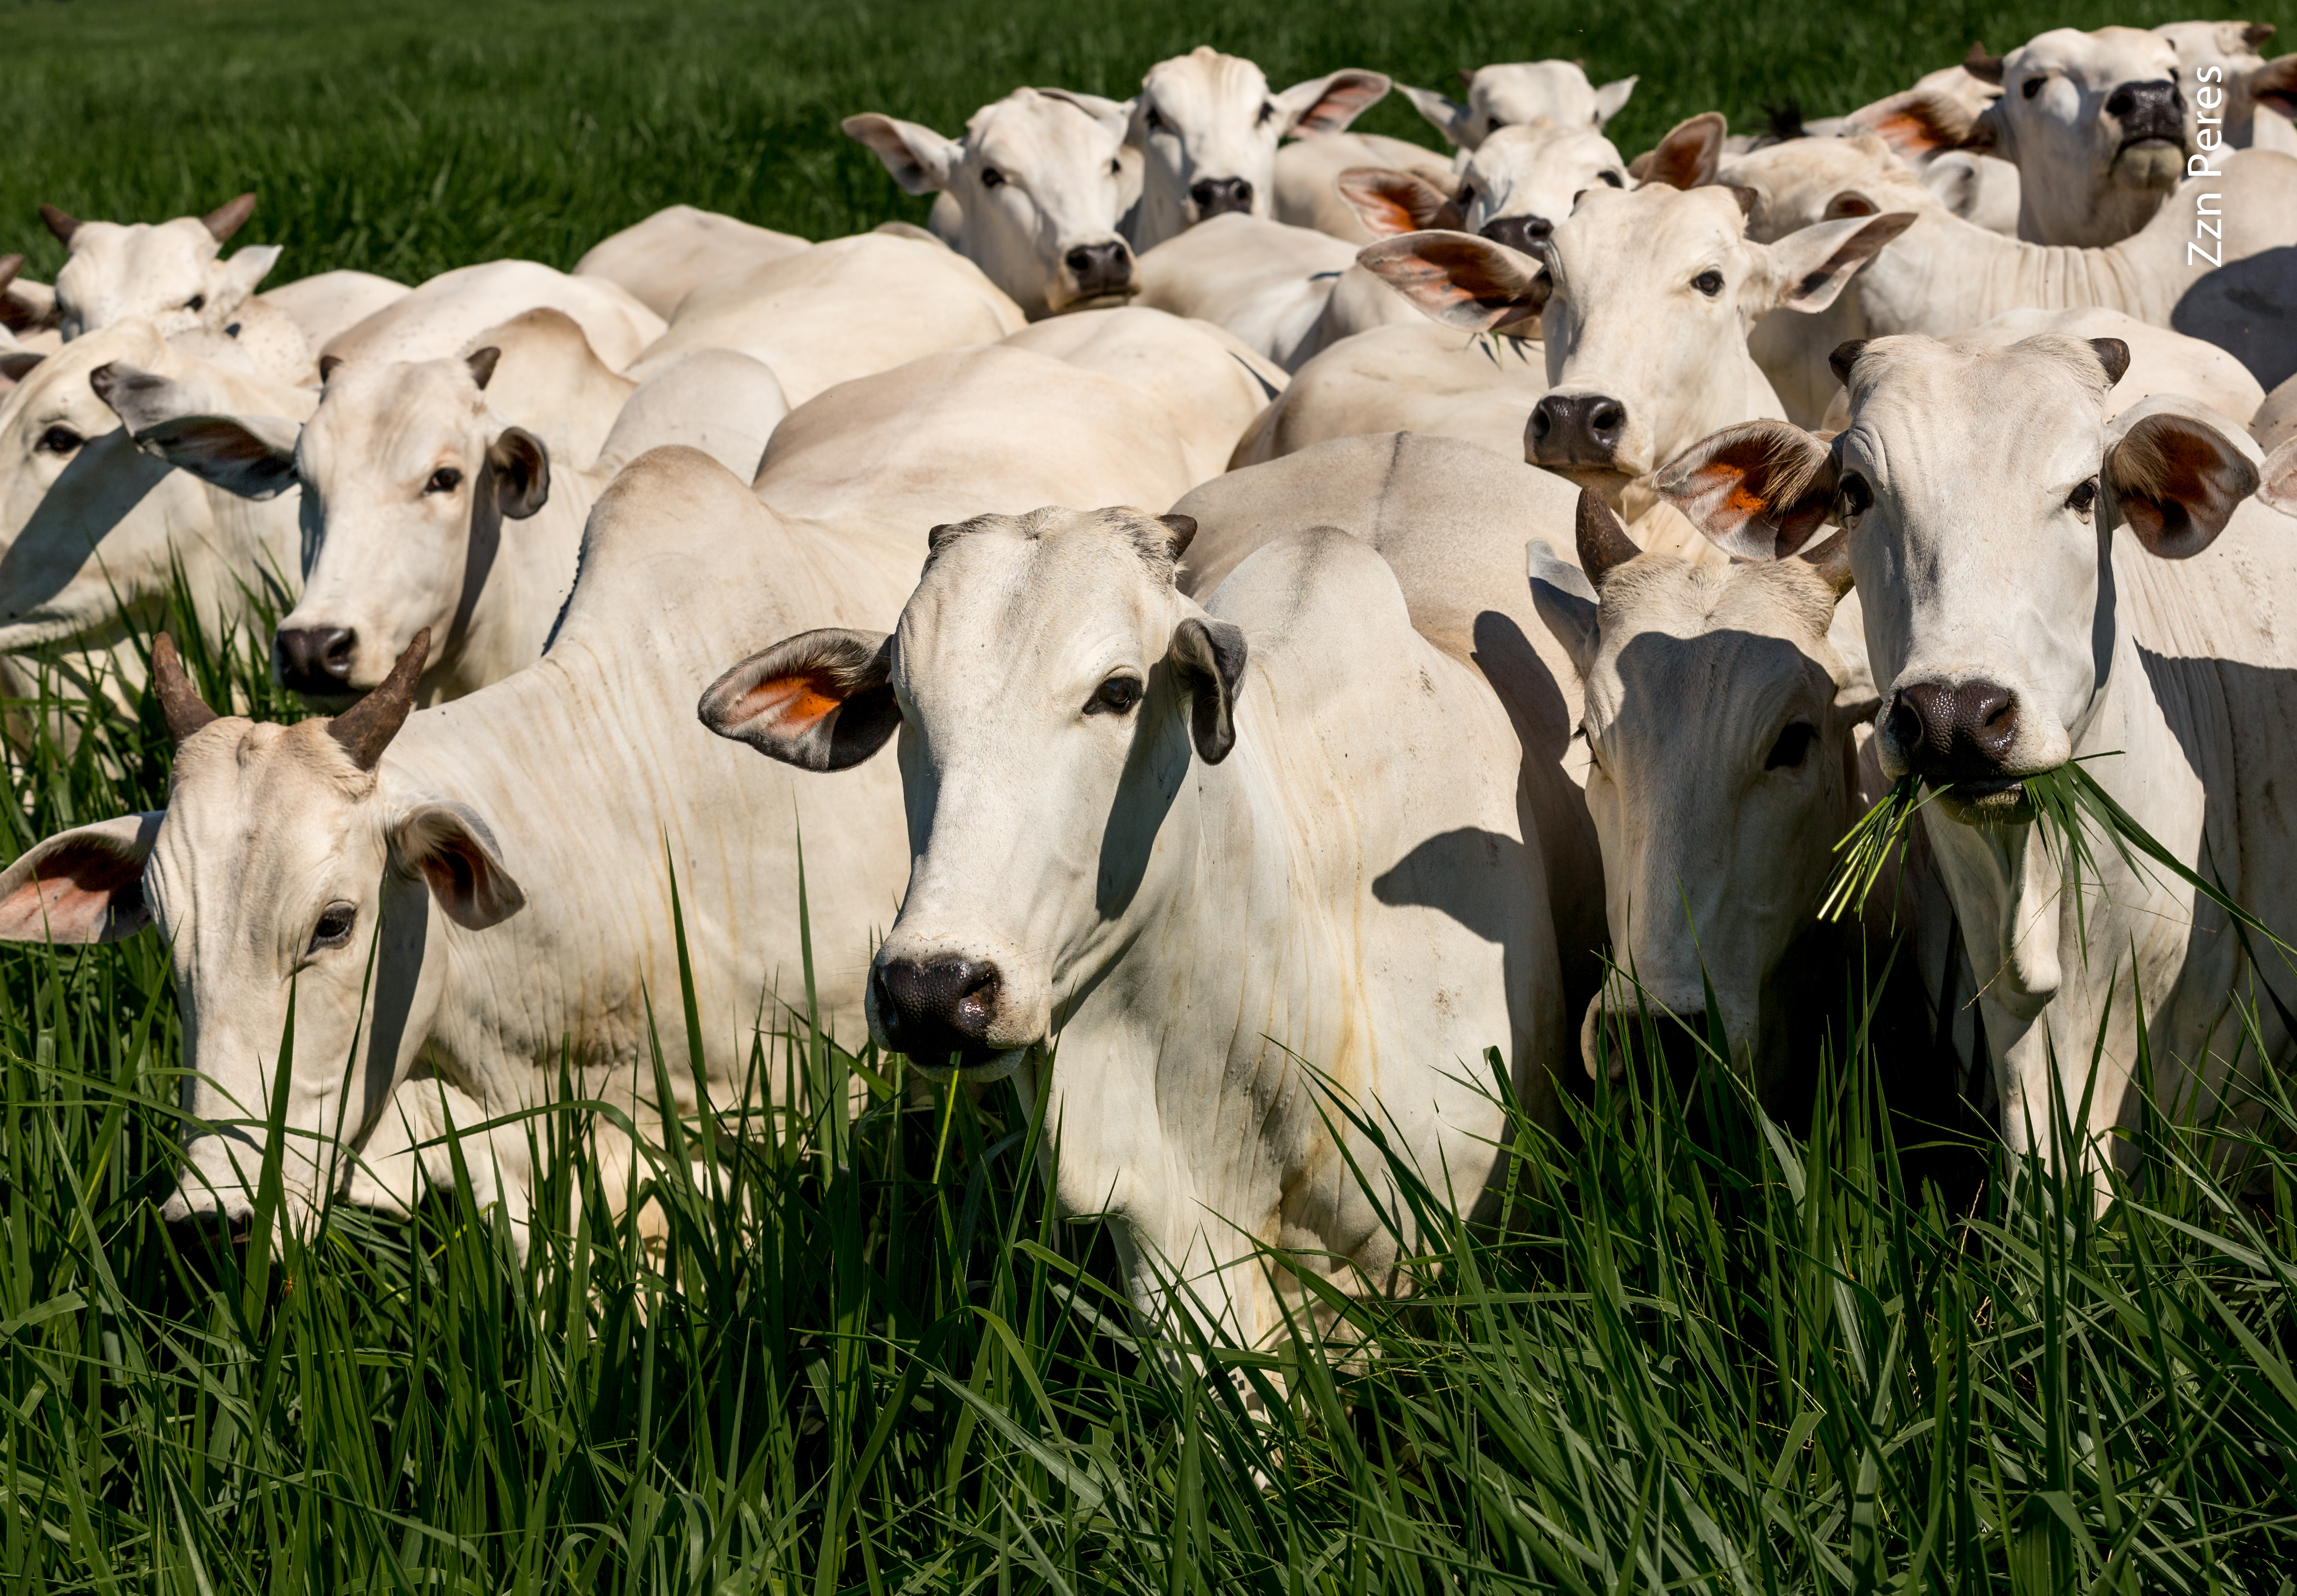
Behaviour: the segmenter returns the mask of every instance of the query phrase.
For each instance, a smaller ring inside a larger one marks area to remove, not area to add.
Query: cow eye
[[[2045,77],[2036,76],[2025,79],[2021,86],[2021,95],[2028,100],[2031,100],[2037,96],[2046,80]]]
[[[183,309],[188,311],[196,313],[203,309],[206,300],[203,294],[194,294],[185,303]]]
[[[1101,683],[1085,707],[1086,714],[1126,714],[1135,707],[1143,695],[1143,686],[1139,678],[1127,674],[1112,675]]]
[[[1146,125],[1150,131],[1163,133],[1171,131],[1169,123],[1157,106],[1153,104],[1147,107],[1145,113]]]
[[[1824,219],[1840,219],[1870,216],[1877,212],[1878,207],[1872,200],[1855,191],[1846,191],[1833,197],[1825,210]]]
[[[2086,521],[2090,515],[2097,495],[2097,483],[2095,478],[2076,485],[2066,499],[2066,506]]]
[[[1263,127],[1274,119],[1277,113],[1277,108],[1272,102],[1264,102],[1258,113],[1257,123]]]
[[[1602,183],[1616,189],[1624,189],[1624,179],[1622,174],[1617,171],[1607,169],[1599,172],[1598,177]]]
[[[1003,185],[1007,181],[1007,177],[999,169],[992,167],[983,168],[980,180],[984,188],[994,188]]]
[[[1710,298],[1717,296],[1724,287],[1724,278],[1719,272],[1710,269],[1700,274],[1692,280],[1692,285],[1704,295]]]
[[[1873,498],[1871,486],[1859,472],[1852,471],[1842,473],[1839,490],[1841,518],[1847,521],[1854,519],[1871,507]]]
[[[1121,160],[1113,158],[1109,165],[1109,171],[1111,176],[1121,176],[1122,170],[1122,164]]]
[[[1816,736],[1815,728],[1808,721],[1799,720],[1788,724],[1780,733],[1766,760],[1765,769],[1798,768],[1802,765]]]
[[[50,426],[43,432],[35,448],[37,451],[61,456],[70,455],[81,447],[86,440],[68,426],[58,424]]]
[[[463,479],[462,472],[453,467],[440,467],[432,473],[423,490],[427,494],[442,494],[454,492],[459,486]]]
[[[355,922],[356,909],[348,904],[330,905],[320,916],[312,934],[307,952],[314,952],[342,945],[349,940]]]

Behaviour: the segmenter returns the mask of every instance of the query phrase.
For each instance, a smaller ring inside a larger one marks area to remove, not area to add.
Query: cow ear
[[[1173,633],[1169,657],[1190,694],[1190,733],[1198,755],[1208,765],[1217,765],[1228,756],[1235,743],[1234,706],[1247,657],[1247,639],[1240,627],[1217,620],[1192,617],[1182,621]]]
[[[890,680],[892,639],[889,634],[825,628],[792,637],[741,662],[720,677],[703,695],[696,710],[702,722],[719,736],[746,743],[770,758],[810,770],[836,772],[860,763],[878,752],[899,727],[902,716]]]
[[[391,834],[391,857],[395,867],[404,873],[421,876],[448,917],[457,925],[473,931],[488,929],[516,914],[527,902],[523,889],[507,869],[491,831],[476,810],[459,802],[443,801],[418,804],[399,819]]]
[[[2267,457],[2260,470],[2260,482],[2257,495],[2262,502],[2285,514],[2297,517],[2297,437],[2284,442]]]
[[[215,290],[210,295],[208,309],[210,314],[235,307],[251,294],[282,254],[284,246],[273,244],[246,247],[237,251],[227,260],[218,262],[214,269]]]
[[[1714,182],[1728,127],[1723,113],[1711,111],[1693,116],[1675,125],[1653,150],[1638,158],[1630,172],[1644,183],[1664,184],[1684,190]]]
[[[1895,155],[1913,165],[1945,151],[1964,147],[1976,119],[1967,104],[1940,90],[1919,87],[1896,94],[1852,113],[1846,120],[1851,129],[1878,136]]]
[[[2122,521],[2153,555],[2171,559],[2186,558],[2209,547],[2242,501],[2261,486],[2253,445],[2243,433],[2237,441],[2211,422],[2165,396],[2125,410],[2111,425],[2103,475]]]
[[[26,350],[12,350],[0,354],[0,376],[4,376],[11,383],[20,383],[34,370],[45,357],[40,352]]]
[[[1914,212],[1892,212],[1873,217],[1855,217],[1810,225],[1765,246],[1772,267],[1773,306],[1799,312],[1817,312],[1829,308],[1853,276],[1918,219]]]
[[[1360,251],[1357,262],[1393,287],[1434,321],[1470,331],[1533,329],[1549,297],[1551,284],[1542,266],[1528,257],[1478,236],[1459,232],[1426,231],[1384,240]]]
[[[167,419],[133,433],[137,449],[240,498],[259,501],[271,499],[297,485],[296,447],[301,424],[282,418],[256,416],[243,417],[191,415]]]
[[[2249,87],[2257,103],[2285,117],[2297,118],[2297,53],[2290,53],[2271,60],[2251,75]]]
[[[1455,146],[1465,145],[1472,119],[1471,109],[1437,91],[1400,85],[1399,89],[1412,103],[1424,119]]]
[[[1346,69],[1295,85],[1272,97],[1279,110],[1280,132],[1313,134],[1342,132],[1363,111],[1388,94],[1392,82],[1385,74],[1359,69]]]
[[[1602,85],[1595,90],[1596,109],[1593,124],[1599,131],[1626,106],[1638,81],[1636,75]]]
[[[1756,421],[1725,429],[1697,443],[1658,473],[1653,486],[1713,542],[1733,554],[1753,560],[1782,559],[1800,550],[1827,521],[1837,490],[1837,471],[1827,446],[1804,431],[1780,421]]]
[[[846,135],[871,149],[906,193],[920,195],[945,189],[962,159],[962,146],[926,128],[874,112],[846,118],[842,126]]]
[[[1992,154],[2005,160],[2014,160],[2013,137],[2002,101],[1997,101],[1977,116],[1972,122],[1959,147],[1975,153]]]
[[[547,501],[549,490],[549,465],[547,448],[539,439],[522,428],[511,426],[500,432],[488,448],[486,460],[497,506],[506,519],[521,520],[533,516]]]
[[[144,872],[165,811],[152,811],[122,817],[67,831],[37,843],[0,874],[0,942],[91,944],[118,941],[145,926],[151,918],[144,890]]]
[[[1527,574],[1536,613],[1566,652],[1583,681],[1590,675],[1600,643],[1598,599],[1593,586],[1584,572],[1558,556],[1545,539],[1533,539],[1527,545]]]
[[[1459,229],[1463,219],[1456,203],[1426,180],[1410,173],[1382,168],[1355,168],[1343,171],[1336,181],[1337,189],[1365,226],[1378,239],[1428,229]]]

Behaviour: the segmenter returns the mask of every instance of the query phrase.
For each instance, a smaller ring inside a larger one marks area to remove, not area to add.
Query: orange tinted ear
[[[1722,113],[1709,111],[1688,119],[1674,127],[1655,148],[1629,169],[1632,175],[1647,183],[1661,183],[1685,190],[1714,181],[1728,124]]]
[[[1487,240],[1456,231],[1426,231],[1404,234],[1371,245],[1358,254],[1358,262],[1402,293],[1431,319],[1470,331],[1531,329],[1549,296],[1551,284],[1539,262]]]
[[[117,941],[148,925],[151,914],[143,892],[144,870],[165,812],[156,811],[123,817],[65,832],[34,845],[0,875],[0,941],[86,944]]]
[[[1836,493],[1836,471],[1825,444],[1782,421],[1756,421],[1726,429],[1701,440],[1657,474],[1655,489],[1717,545],[1741,557],[1759,560],[1782,559],[1802,548],[1825,522]]]
[[[1851,128],[1877,135],[1902,159],[1914,163],[1944,151],[1962,147],[1970,136],[1976,117],[1969,108],[1951,95],[1935,89],[1914,88],[1892,95],[1851,114],[1847,120]]]
[[[1335,185],[1365,226],[1378,239],[1432,228],[1458,229],[1462,220],[1458,206],[1432,185],[1412,174],[1388,169],[1360,168],[1342,171]]]
[[[876,753],[900,725],[900,710],[890,684],[891,636],[831,629],[803,633],[785,640],[734,667],[707,690],[698,704],[699,718],[717,735],[746,743],[770,757],[806,769],[829,771],[845,769]]]

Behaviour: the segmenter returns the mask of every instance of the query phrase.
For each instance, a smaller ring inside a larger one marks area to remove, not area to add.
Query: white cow
[[[1373,240],[1430,228],[1470,232],[1527,252],[1571,213],[1579,194],[1600,186],[1621,190],[1636,186],[1617,149],[1597,131],[1542,123],[1503,128],[1483,142],[1451,181],[1441,186],[1413,175],[1374,169],[1345,173],[1337,185]]]
[[[1126,231],[1135,250],[1144,253],[1205,219],[1235,212],[1265,218],[1272,215],[1278,144],[1285,136],[1339,133],[1361,112],[1386,95],[1391,84],[1383,74],[1348,68],[1273,92],[1257,65],[1201,45],[1192,52],[1153,65],[1131,104],[1128,142],[1143,155],[1142,187]]]
[[[1132,250],[1116,230],[1129,202],[1123,147],[1131,108],[1094,96],[1024,87],[975,112],[960,142],[924,127],[872,112],[845,119],[844,133],[873,150],[907,193],[939,194],[930,218],[935,235],[974,263],[1033,320],[1077,308],[1120,304],[1137,291]]]
[[[2068,28],[2046,31],[2003,58],[1988,58],[1974,47],[1965,70],[2003,86],[2005,93],[1972,126],[1967,147],[2009,160],[2021,170],[2020,237],[2046,244],[2104,247],[2138,233],[2186,175],[2188,156],[2221,147],[2218,136],[2198,141],[2192,105],[2177,78],[2178,48],[2161,36],[2137,29],[2110,27],[2088,32]]]
[[[880,624],[899,608],[902,580],[856,556],[852,538],[787,523],[705,456],[667,448],[637,462],[597,505],[588,534],[584,574],[551,652],[539,664],[454,704],[409,714],[421,639],[383,687],[341,716],[283,727],[211,715],[175,672],[156,678],[177,751],[167,809],[70,830],[35,846],[0,876],[0,938],[62,943],[113,940],[151,924],[169,946],[185,1040],[186,1166],[162,1217],[249,1217],[290,994],[296,1016],[282,1164],[290,1221],[302,1228],[323,1191],[394,1213],[451,1176],[452,1148],[421,1144],[556,1098],[566,1056],[577,1092],[646,1112],[654,1097],[651,1039],[680,1060],[687,1049],[671,894],[681,896],[708,1082],[720,1106],[737,1099],[754,1037],[781,1032],[807,998],[797,879],[802,831],[816,986],[825,1025],[855,1042],[872,927],[885,926],[902,886],[899,794],[890,767],[807,782],[701,735],[686,718],[694,694],[726,654],[809,618]],[[478,1196],[525,1222],[530,1125],[517,1122],[463,1143]],[[671,1072],[681,1113],[695,1109],[695,1082],[682,1065]]]
[[[0,402],[0,654],[42,653],[78,690],[126,692],[143,681],[142,654],[121,623],[127,616],[139,631],[157,622],[169,600],[173,567],[183,570],[202,633],[219,638],[268,605],[284,605],[297,591],[297,506],[292,498],[258,506],[202,483],[138,447],[137,434],[179,419],[221,412],[263,417],[268,432],[290,439],[315,400],[312,391],[202,360],[162,339],[148,323],[133,319],[82,337],[37,364]]]
[[[1770,239],[1851,207],[1911,212],[1919,218],[1819,317],[1773,317],[1756,329],[1753,348],[1794,418],[1815,424],[1835,391],[1827,354],[1843,341],[1898,332],[1947,336],[2017,309],[2109,309],[2216,342],[2242,360],[2268,390],[2297,368],[2297,302],[2282,264],[2297,238],[2297,159],[2268,151],[2235,152],[2212,169],[2220,175],[2185,183],[2137,235],[2102,249],[2054,248],[2003,238],[1947,214],[1876,138],[1796,141],[1733,158],[1721,169],[1720,179],[1756,195],[1750,235]]]
[[[2259,48],[2276,32],[2273,25],[2230,21],[2164,23],[2152,30],[2169,42],[2177,53],[2181,85],[2190,86],[2196,131],[2211,127],[2221,132],[2226,147],[2264,148],[2297,155],[2297,128],[2291,121],[2297,113],[2297,53],[2265,60]]]
[[[2297,934],[2297,882],[2286,841],[2297,827],[2297,793],[2256,732],[2297,715],[2297,633],[2279,613],[2293,566],[2287,522],[2247,500],[2260,481],[2257,448],[2243,430],[2188,402],[2159,396],[2106,421],[2104,404],[2128,357],[2120,343],[2045,334],[2002,350],[1895,336],[1843,350],[1853,424],[1831,445],[1781,423],[1753,423],[1706,440],[1663,474],[1660,489],[1735,555],[1782,558],[1812,541],[1829,520],[1843,524],[1883,703],[1876,745],[1886,776],[1916,775],[1939,793],[1923,819],[1970,950],[2008,1140],[2064,1170],[2105,1157],[2127,1166],[2135,1147],[2106,1140],[2134,1117],[2141,1004],[2159,1102],[2207,1122],[2221,1103],[2243,1123],[2247,1083],[2292,1051],[2281,1009],[2258,985],[2288,991],[2292,975],[2277,955],[2253,969],[2225,916],[2179,882],[2095,838],[2078,882],[2069,848],[2039,834],[2023,779],[2078,761],[2153,838],[2225,887],[2284,940]],[[2236,1005],[2254,1012],[2264,1059],[2250,1046]],[[2054,1129],[2061,1113],[2073,1124],[2071,1146]]]
[[[663,319],[622,286],[600,276],[572,276],[532,261],[508,259],[461,267],[428,280],[328,341],[321,357],[367,362],[412,362],[450,358],[470,347],[474,337],[532,309],[556,309],[576,322],[600,359],[615,371],[624,369],[665,331]]]
[[[1416,313],[1357,262],[1357,246],[1318,230],[1233,212],[1198,225],[1140,256],[1140,305],[1181,317],[1212,322],[1230,331],[1259,355],[1291,372],[1338,340],[1374,327],[1410,323]]]
[[[1328,1091],[1382,1131],[1398,1159],[1463,1211],[1479,1206],[1505,1163],[1502,1123],[1482,1052],[1496,1047],[1531,1112],[1547,1113],[1564,1020],[1552,928],[1518,800],[1522,750],[1503,704],[1478,672],[1413,630],[1395,573],[1369,546],[1335,529],[1312,529],[1263,546],[1201,606],[1173,586],[1192,524],[1131,510],[1046,510],[943,527],[895,634],[830,629],[794,635],[731,670],[702,700],[705,723],[790,764],[833,770],[865,759],[898,732],[913,863],[902,908],[871,967],[873,1033],[928,1072],[972,1082],[1012,1074],[1033,1098],[1042,1071],[1055,1199],[1066,1213],[1110,1215],[1132,1299],[1163,1334],[1198,1320],[1231,1345],[1265,1345],[1303,1294],[1259,1265],[1258,1245],[1283,1246],[1345,1291],[1389,1290],[1413,1227],[1371,1139],[1330,1107]]]
[[[1727,186],[1675,187],[1653,182],[1634,192],[1593,189],[1541,244],[1537,259],[1466,233],[1409,233],[1367,249],[1362,259],[1435,319],[1467,331],[1524,329],[1544,316],[1548,391],[1532,409],[1525,457],[1612,498],[1720,424],[1785,413],[1748,348],[1748,332],[1758,317],[1779,308],[1807,313],[1825,309],[1854,275],[1914,220],[1903,212],[1819,223],[1766,245],[1748,239],[1740,200]]]
[[[1025,325],[1022,310],[968,259],[928,239],[877,232],[827,241],[795,255],[728,273],[691,291],[668,329],[622,370],[641,378],[696,350],[722,348],[747,353],[774,371],[791,406],[801,405],[833,384],[877,373],[927,353],[989,344]]]
[[[576,262],[574,276],[604,277],[620,285],[663,318],[671,318],[686,295],[704,282],[735,269],[788,257],[811,247],[810,241],[684,204],[669,206],[597,243]]]
[[[1538,341],[1495,333],[1470,334],[1415,317],[1414,322],[1384,326],[1341,339],[1305,363],[1238,441],[1231,462],[1236,467],[1264,463],[1334,438],[1400,432],[1462,440],[1511,460],[1521,460],[1531,409],[1549,390],[1544,350]]]
[[[1240,440],[1271,401],[1280,398],[1288,384],[1287,374],[1223,329],[1206,322],[1184,320],[1157,310],[1126,308],[1078,312],[1029,326],[1002,341],[1007,347],[1033,350],[1114,378],[1141,391],[1180,438],[1192,486],[1227,470]]]
[[[1460,74],[1467,98],[1464,104],[1437,92],[1404,86],[1403,90],[1423,117],[1461,151],[1476,152],[1497,129],[1544,120],[1558,127],[1600,130],[1626,104],[1638,79],[1633,76],[1595,87],[1577,62],[1551,61],[1490,65]]]

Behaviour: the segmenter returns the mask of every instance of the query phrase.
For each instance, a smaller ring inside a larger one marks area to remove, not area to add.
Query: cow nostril
[[[1554,226],[1548,218],[1535,217],[1525,221],[1525,230],[1528,235],[1535,239],[1543,239],[1551,235]]]
[[[2127,116],[2135,107],[2135,97],[2126,88],[2112,95],[2105,104],[2108,112],[2118,117]]]
[[[1535,441],[1544,441],[1548,438],[1554,425],[1549,410],[1544,403],[1534,409],[1530,421],[1530,428]]]
[[[1624,407],[1615,401],[1603,401],[1595,406],[1589,415],[1590,429],[1599,436],[1615,433],[1624,426],[1626,417]]]
[[[1891,739],[1902,749],[1910,750],[1924,740],[1924,728],[1922,714],[1902,691],[1895,699],[1887,720],[1887,728]]]

